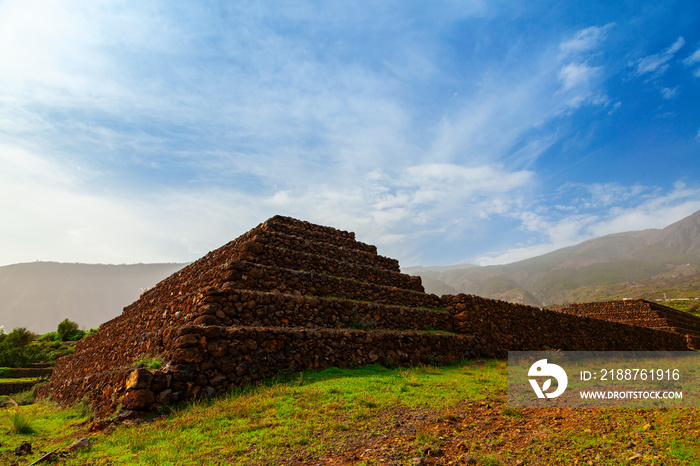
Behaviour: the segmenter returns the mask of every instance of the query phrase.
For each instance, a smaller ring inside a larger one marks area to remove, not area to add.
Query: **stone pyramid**
[[[278,215],[177,272],[143,294],[118,317],[102,325],[98,333],[79,342],[75,354],[58,360],[51,381],[39,390],[62,404],[71,404],[87,396],[102,416],[120,407],[130,410],[145,410],[255,382],[283,371],[378,363],[396,365],[456,361],[473,351],[475,337],[453,334],[453,321],[437,296],[424,293],[420,278],[400,273],[398,261],[378,255],[375,247],[355,240],[355,234]],[[135,369],[138,359],[159,358],[164,363],[161,369]]]
[[[665,306],[642,299],[636,299],[591,303],[577,303],[569,305],[560,311],[566,313],[579,316],[584,316],[659,330],[678,334],[686,336],[689,345],[695,349],[700,349],[700,317]]]

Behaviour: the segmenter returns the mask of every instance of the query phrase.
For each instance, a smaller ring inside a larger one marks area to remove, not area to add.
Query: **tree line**
[[[0,327],[0,367],[24,367],[32,363],[52,363],[59,357],[72,353],[74,349],[70,342],[75,342],[87,336],[97,332],[96,328],[86,331],[80,329],[77,323],[66,318],[58,326],[56,331],[41,335],[36,334],[23,327],[14,328],[10,333],[4,334],[4,328]]]

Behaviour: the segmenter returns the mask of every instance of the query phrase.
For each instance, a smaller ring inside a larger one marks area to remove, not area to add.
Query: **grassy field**
[[[700,315],[700,302],[693,300],[670,300],[667,302],[661,302],[660,304],[666,305],[674,308],[697,316]]]
[[[686,307],[692,305],[693,301],[674,301],[681,298],[695,298],[700,297],[700,275],[696,274],[689,276],[677,276],[669,277],[665,275],[652,279],[606,285],[600,284],[578,287],[561,294],[553,301],[558,303],[587,302],[627,299],[645,299],[654,302],[658,300],[668,299],[672,306]],[[663,300],[660,304],[666,304]],[[697,307],[694,313],[697,313]]]
[[[505,360],[469,361],[443,367],[388,368],[372,366],[348,370],[332,369],[294,374],[287,379],[183,405],[140,423],[113,424],[92,422],[89,407],[81,405],[63,409],[46,400],[18,408],[7,406],[0,411],[0,464],[28,464],[38,459],[42,452],[57,451],[62,465],[89,465],[341,464],[366,465],[379,464],[412,465],[420,457],[425,464],[532,465],[566,464],[595,465],[641,464],[668,465],[700,464],[700,413],[696,410],[520,410],[507,407],[507,369]],[[69,444],[81,437],[90,437],[91,445],[87,451],[65,453]],[[24,441],[32,442],[33,455],[15,457],[14,448]]]

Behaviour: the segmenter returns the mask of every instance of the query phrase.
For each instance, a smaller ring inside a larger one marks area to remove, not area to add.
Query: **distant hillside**
[[[45,262],[35,262],[0,267],[0,323],[8,333],[15,327],[25,327],[36,333],[44,333],[55,330],[63,319],[68,318],[76,322],[86,329],[93,328],[121,313],[124,307],[135,301],[145,289],[152,287],[163,279],[182,268],[185,264],[94,265]]]
[[[462,292],[509,301],[541,306],[563,303],[641,297],[649,299],[662,298],[664,292],[670,297],[689,297],[682,294],[695,293],[694,297],[700,295],[696,290],[700,290],[700,211],[661,230],[653,229],[608,235],[540,256],[511,264],[482,267],[471,265],[443,267],[409,268],[406,272],[423,277],[427,292],[434,292],[449,288]]]

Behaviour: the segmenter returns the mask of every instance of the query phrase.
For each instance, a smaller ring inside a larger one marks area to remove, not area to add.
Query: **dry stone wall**
[[[118,317],[102,325],[99,332],[78,343],[75,354],[58,360],[50,382],[38,389],[41,396],[50,395],[61,404],[71,404],[88,396],[101,417],[121,408],[128,410],[152,410],[172,403],[218,392],[233,386],[247,385],[282,372],[335,366],[343,367],[373,363],[400,365],[448,362],[479,355],[505,355],[508,349],[685,349],[685,340],[674,334],[564,314],[465,295],[439,297],[425,293],[419,278],[401,274],[397,261],[377,255],[376,247],[356,241],[354,234],[285,217],[274,217],[176,273],[143,294]],[[159,369],[135,368],[135,362],[144,355],[158,356],[165,364]]]
[[[687,341],[679,335],[663,331],[620,323],[550,311],[524,305],[504,302],[471,295],[460,294],[455,296],[443,296],[442,301],[446,308],[454,316],[456,329],[461,333],[477,335],[481,338],[478,350],[500,356],[506,356],[508,351],[523,351],[547,349],[557,349],[571,351],[597,350],[602,351],[654,351],[658,350],[675,351],[684,351],[688,349]]]

